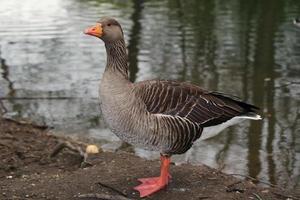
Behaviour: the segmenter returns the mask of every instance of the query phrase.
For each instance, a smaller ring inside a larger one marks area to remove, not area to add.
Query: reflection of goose
[[[299,18],[295,18],[293,21],[293,22],[296,26],[300,27],[300,19]]]
[[[160,151],[161,155],[161,173],[159,177],[138,179],[143,183],[134,188],[140,192],[141,197],[147,196],[159,190],[168,184],[170,177],[169,170],[170,156],[174,154],[181,154],[186,152],[199,137],[204,138],[212,137],[225,128],[245,119],[262,119],[255,112],[258,108],[254,106],[220,93],[207,91],[195,85],[183,82],[155,80],[133,83],[129,81],[126,49],[122,29],[120,25],[116,20],[106,17],[97,22],[95,26],[87,29],[85,33],[99,38],[103,40],[105,44],[107,55],[107,64],[101,82],[100,90],[101,108],[106,121],[114,133],[123,140],[133,145],[139,146],[146,149]]]

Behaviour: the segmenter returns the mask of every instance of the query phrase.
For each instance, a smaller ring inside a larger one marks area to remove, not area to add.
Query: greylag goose
[[[107,62],[105,70],[100,83],[100,106],[105,120],[112,131],[122,140],[139,147],[149,150],[159,151],[161,155],[161,169],[159,177],[137,179],[142,183],[134,189],[140,192],[141,197],[147,196],[165,187],[168,183],[170,178],[169,169],[171,155],[176,154],[183,154],[190,148],[197,139],[201,137],[205,139],[215,135],[225,128],[246,119],[250,119],[257,120],[262,118],[254,112],[259,108],[221,93],[208,91],[190,83],[164,80],[151,80],[133,83],[129,80],[128,73],[127,55],[123,32],[119,23],[114,18],[104,17],[97,22],[96,25],[86,29],[84,33],[101,39],[105,44],[107,56]]]

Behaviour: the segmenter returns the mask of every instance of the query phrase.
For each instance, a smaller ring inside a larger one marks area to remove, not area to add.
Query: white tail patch
[[[201,140],[205,140],[213,137],[217,135],[223,130],[228,127],[234,125],[243,121],[247,119],[256,120],[260,120],[262,119],[260,115],[254,114],[253,115],[245,116],[238,116],[231,119],[221,124],[215,125],[216,126],[205,127],[203,130],[202,134],[200,138]]]
[[[242,116],[238,116],[238,118],[248,119],[255,120],[260,120],[263,118],[261,116],[255,113],[253,113],[248,115]]]

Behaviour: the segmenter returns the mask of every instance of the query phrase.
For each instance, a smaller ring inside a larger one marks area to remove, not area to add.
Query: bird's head
[[[106,43],[110,43],[123,39],[123,33],[122,29],[120,25],[115,19],[108,17],[104,17],[97,21],[95,25],[85,30],[84,33],[88,35],[94,36],[101,39]]]

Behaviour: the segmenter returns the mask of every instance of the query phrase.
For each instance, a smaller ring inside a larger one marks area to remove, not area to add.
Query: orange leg
[[[168,184],[169,180],[171,177],[169,173],[170,157],[164,156],[162,154],[161,159],[161,173],[159,177],[144,178],[138,179],[138,180],[143,183],[133,188],[138,191],[139,191],[140,195],[140,197],[143,197],[148,196],[158,191],[163,188]]]

